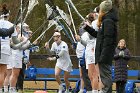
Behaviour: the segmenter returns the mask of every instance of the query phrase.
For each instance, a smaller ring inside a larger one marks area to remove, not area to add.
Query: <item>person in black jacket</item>
[[[124,39],[121,39],[118,44],[117,48],[116,48],[114,57],[115,63],[115,75],[116,89],[117,93],[126,93],[124,91],[126,82],[127,80],[127,75],[128,67],[127,67],[129,59],[131,58],[129,50],[126,48],[126,44]]]
[[[93,29],[91,28],[87,25],[86,24],[84,29],[91,35],[95,37],[97,37],[96,47],[95,52],[95,60],[97,64],[98,62],[100,73],[101,81],[103,82],[104,86],[102,90],[103,90],[103,93],[112,93],[112,83],[111,68],[112,62],[114,55],[116,45],[117,37],[117,28],[116,23],[118,20],[117,14],[116,10],[112,7],[112,1],[110,0],[105,0],[107,1],[104,1],[100,4],[100,8],[98,20],[98,24],[97,24],[100,28],[101,29],[97,32]]]

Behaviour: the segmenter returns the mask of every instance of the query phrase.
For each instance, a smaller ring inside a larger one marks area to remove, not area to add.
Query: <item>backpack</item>
[[[81,84],[81,80],[79,79],[76,83],[76,85],[72,92],[73,93],[78,93],[80,90]],[[86,93],[86,89],[84,87],[84,92],[82,93]]]
[[[28,68],[27,69],[27,76],[28,78],[33,80],[36,79],[37,72],[37,68],[33,65]]]

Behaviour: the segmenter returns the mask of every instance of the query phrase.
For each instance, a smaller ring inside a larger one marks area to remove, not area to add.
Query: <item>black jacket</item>
[[[96,63],[102,63],[112,65],[113,56],[114,56],[115,49],[117,42],[117,27],[116,22],[118,21],[117,12],[116,13],[115,9],[110,10],[105,16],[104,16],[102,20],[102,24],[101,29],[97,32],[93,29],[88,26],[85,27],[85,29],[88,33],[89,31],[89,34],[95,37],[97,37],[96,47],[95,52],[95,59]]]
[[[8,29],[1,29],[0,27],[0,36],[4,37],[9,36],[14,32],[14,26]]]
[[[128,62],[131,57],[129,50],[126,48],[120,49],[118,46],[115,50],[114,61],[115,59],[115,81],[127,81],[127,73],[128,67],[127,66]],[[122,50],[124,52],[124,56],[119,56],[119,54]]]

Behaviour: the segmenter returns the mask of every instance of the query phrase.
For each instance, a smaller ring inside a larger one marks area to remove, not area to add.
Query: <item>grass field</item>
[[[29,81],[25,81],[24,84],[24,89],[25,87],[24,93],[34,93],[35,90],[30,90],[33,89],[40,89],[40,91],[43,87],[44,89],[44,82],[42,81],[38,81],[35,83],[34,81],[30,81],[29,83]],[[57,93],[56,90],[53,89],[59,89],[58,88],[58,84],[54,81],[48,81],[47,86],[48,89],[52,89],[53,90],[49,90],[46,92],[51,93]],[[75,82],[71,82],[70,85],[73,89],[75,86]],[[113,84],[113,88],[115,91],[115,84]],[[111,92],[114,93],[116,92]]]
[[[32,89],[40,89],[40,90],[44,88],[44,82],[42,81],[35,81],[37,82],[33,81],[25,81],[24,84],[24,93],[34,93],[35,90]],[[49,93],[57,93],[56,90],[53,89],[58,89],[59,86],[58,86],[57,82],[53,81],[48,81],[47,84],[47,88],[50,89],[52,89],[47,91]],[[75,82],[71,82],[70,85],[73,89],[75,86]]]
[[[44,82],[42,81],[38,81],[35,83],[34,81],[30,81],[29,83],[29,81],[25,81],[24,84],[24,89],[25,87],[24,93],[34,93],[34,91],[37,91],[33,89],[38,89],[42,90],[44,87]],[[57,91],[53,89],[59,89],[58,88],[58,84],[54,81],[48,81],[47,83],[47,87],[48,89],[52,89],[53,90],[47,90],[48,93],[57,93]],[[71,82],[70,85],[73,89],[75,86],[75,82]],[[114,91],[115,89],[116,91],[115,86],[116,86],[114,82],[112,87]],[[135,84],[138,86],[140,86],[140,84]],[[114,93],[115,93],[115,91],[111,92]]]

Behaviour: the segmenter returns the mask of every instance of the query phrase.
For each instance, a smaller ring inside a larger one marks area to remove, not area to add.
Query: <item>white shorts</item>
[[[57,61],[56,66],[64,71],[70,72],[74,69],[72,69],[72,65],[67,65],[72,63],[69,63],[63,64],[58,62]]]
[[[1,53],[0,57],[1,55],[0,60],[0,64],[7,64],[5,65],[9,64],[8,58],[9,60],[9,55]]]
[[[85,53],[85,57],[86,65],[86,69],[88,69],[88,65],[91,64],[95,64],[95,49],[93,52],[92,47],[90,50],[86,50]]]
[[[9,64],[7,65],[7,69],[18,68],[22,68],[22,58],[20,57],[15,56],[17,55],[11,55],[9,59]]]
[[[86,48],[85,53],[86,67],[87,68],[88,68],[88,64],[95,64],[95,50],[96,44],[96,40],[93,40],[92,42],[92,40],[87,44]]]
[[[7,65],[7,69],[12,69],[12,65],[13,61],[12,55],[10,55],[9,58],[8,62],[9,60],[9,64]]]

